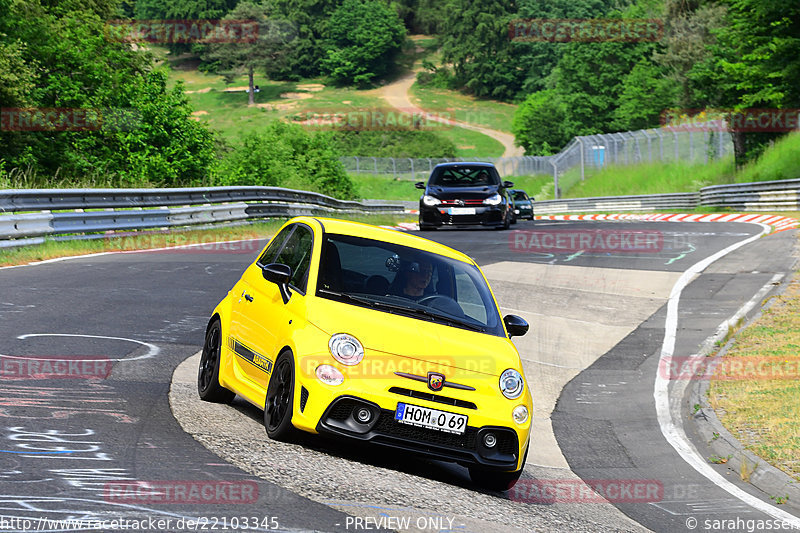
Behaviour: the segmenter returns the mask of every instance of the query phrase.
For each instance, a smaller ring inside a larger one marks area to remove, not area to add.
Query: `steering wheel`
[[[461,317],[465,316],[463,310],[456,300],[448,296],[442,295],[429,295],[417,301],[418,304],[437,309],[456,317]]]

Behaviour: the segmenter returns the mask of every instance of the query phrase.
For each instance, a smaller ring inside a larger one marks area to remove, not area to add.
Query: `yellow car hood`
[[[498,377],[507,368],[520,368],[518,352],[509,339],[493,335],[468,330],[339,302],[322,298],[314,298],[314,302],[308,309],[309,322],[328,334],[347,333],[357,338],[362,344],[367,355],[378,356],[382,354],[410,358]]]

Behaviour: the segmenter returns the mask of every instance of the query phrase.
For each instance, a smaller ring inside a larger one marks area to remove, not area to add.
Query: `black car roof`
[[[465,161],[463,162],[447,162],[438,164],[433,168],[446,167],[473,166],[480,166],[488,168],[495,168],[494,164],[490,163],[482,162],[473,162]]]

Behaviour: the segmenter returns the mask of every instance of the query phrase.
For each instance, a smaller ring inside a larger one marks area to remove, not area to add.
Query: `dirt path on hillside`
[[[416,79],[416,70],[405,75],[399,79],[377,90],[378,94],[386,100],[388,104],[395,108],[408,112],[419,113],[425,113],[425,111],[412,103],[408,92]],[[459,121],[445,119],[431,114],[430,119],[447,124],[473,130],[498,140],[505,148],[503,157],[524,156],[524,149],[514,145],[514,136],[511,134],[472,124]]]

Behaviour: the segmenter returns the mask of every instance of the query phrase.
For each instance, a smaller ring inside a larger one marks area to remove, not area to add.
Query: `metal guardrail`
[[[699,207],[714,207],[734,210],[753,211],[800,211],[800,180],[779,180],[773,181],[710,186],[703,188],[697,193],[685,193],[650,195],[586,198],[540,201],[534,202],[534,209],[537,214],[556,214],[570,212],[587,212],[675,210],[693,209]]]
[[[44,236],[57,236],[61,239],[80,239],[113,232],[243,222],[264,218],[353,213],[403,213],[404,207],[400,204],[345,201],[316,193],[272,187],[252,187],[175,188],[171,189],[56,189],[0,191],[0,248],[17,246],[42,242]]]
[[[757,210],[759,206],[770,205],[769,210],[800,210],[800,179],[786,180],[741,184],[720,185],[703,188],[700,192],[702,205],[722,207],[743,210]]]
[[[675,194],[602,197],[540,201],[534,202],[534,209],[536,214],[556,214],[570,212],[606,212],[611,211],[618,212],[645,211],[665,209],[695,209],[699,202],[699,193],[677,193]]]

